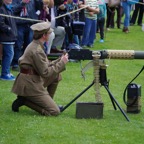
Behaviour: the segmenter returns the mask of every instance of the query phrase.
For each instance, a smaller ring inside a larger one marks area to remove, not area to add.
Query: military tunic
[[[48,86],[55,81],[57,81],[59,76],[59,73],[65,70],[65,64],[60,58],[52,62],[47,59],[47,55],[45,53],[43,49],[43,44],[42,44],[37,40],[33,40],[28,46],[25,51],[23,55],[20,57],[19,62],[20,69],[32,69],[38,74],[31,74],[19,73],[16,79],[12,88],[12,92],[16,94],[17,95],[26,97],[26,98],[45,109],[47,112],[48,110],[48,115],[52,115],[50,114],[54,113],[54,115],[59,113],[59,110],[57,106],[53,100],[50,96],[47,90],[47,86]]]

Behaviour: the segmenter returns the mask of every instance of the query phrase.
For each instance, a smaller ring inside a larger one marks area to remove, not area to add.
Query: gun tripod
[[[97,96],[98,94],[97,101],[100,102],[101,102],[101,99],[99,91],[99,84],[100,82],[101,86],[105,86],[104,87],[108,93],[111,101],[115,110],[117,110],[116,106],[117,106],[123,115],[126,119],[128,121],[130,121],[126,114],[120,106],[119,104],[114,97],[110,91],[108,85],[109,87],[109,82],[107,80],[106,70],[106,66],[103,62],[105,61],[103,61],[101,66],[99,59],[97,62],[96,60],[96,64],[95,66],[96,70],[94,70],[95,72],[95,78],[89,86],[87,87],[80,93],[71,101],[65,106],[64,107],[61,111],[62,112],[66,109],[76,100],[89,89],[94,85],[95,85],[96,93]]]

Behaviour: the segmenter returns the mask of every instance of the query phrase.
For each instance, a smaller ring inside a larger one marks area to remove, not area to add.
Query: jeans
[[[18,66],[18,60],[23,53],[25,49],[32,40],[33,38],[33,32],[30,28],[30,25],[24,24],[26,25],[19,25],[17,26],[18,32],[18,36],[17,40],[15,44],[14,51],[14,57],[12,62],[12,66]]]
[[[97,20],[89,19],[90,18],[85,18],[85,24],[83,36],[82,40],[81,45],[88,45],[89,46],[94,44],[94,39],[96,38],[96,34]]]
[[[78,35],[73,35],[73,41],[74,43],[79,45],[80,44]]]
[[[3,45],[3,49],[2,62],[2,68],[1,75],[6,76],[4,75],[10,74],[10,67],[14,54],[14,44],[1,44]]]
[[[131,8],[131,4],[129,4],[125,1],[123,1],[122,4],[123,10],[125,15],[124,22],[124,27],[128,28],[127,27],[129,26],[130,22],[130,16]]]

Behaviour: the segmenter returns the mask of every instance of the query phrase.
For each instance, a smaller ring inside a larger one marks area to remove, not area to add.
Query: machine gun
[[[144,51],[140,51],[128,50],[104,50],[96,51],[92,51],[88,49],[72,49],[68,51],[69,59],[72,59],[80,61],[81,60],[93,60],[93,56],[95,55],[99,55],[99,59],[144,59]],[[61,53],[52,53],[48,55],[48,58],[51,59],[55,59],[61,56],[63,54]]]
[[[103,104],[102,101],[100,93],[100,83],[102,87],[103,86],[104,86],[108,93],[114,108],[116,111],[116,108],[115,103],[126,119],[128,122],[129,120],[129,119],[114,97],[110,91],[108,87],[109,83],[107,80],[106,71],[106,65],[104,61],[104,59],[144,59],[144,51],[125,50],[108,50],[92,51],[88,49],[70,49],[72,50],[68,51],[69,59],[72,59],[80,61],[83,60],[91,60],[92,64],[92,65],[94,68],[94,79],[90,85],[79,94],[69,103],[60,111],[62,112],[68,107],[77,99],[84,93],[92,86],[94,85],[94,88],[96,92],[95,95],[97,104]],[[50,59],[55,59],[62,55],[63,54],[51,54],[47,56]]]

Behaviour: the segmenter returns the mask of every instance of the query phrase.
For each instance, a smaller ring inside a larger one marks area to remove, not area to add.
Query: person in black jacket
[[[136,3],[135,6],[135,10],[134,10],[131,18],[130,23],[131,26],[135,24],[137,19],[137,24],[140,26],[142,26],[143,17],[144,9],[144,1],[143,0],[139,0],[139,3]]]
[[[19,58],[23,53],[28,44],[32,41],[33,37],[33,32],[30,28],[31,25],[38,22],[34,20],[38,20],[38,15],[36,13],[36,4],[40,3],[41,6],[41,0],[13,0],[12,4],[13,8],[13,9],[15,16],[27,19],[28,18],[33,20],[28,20],[16,19],[17,28],[18,32],[18,38],[15,45],[14,50],[14,57],[12,63],[12,70],[18,70],[18,60]]]
[[[0,79],[3,80],[15,80],[15,78],[10,72],[10,67],[14,54],[14,50],[13,50],[15,42],[17,38],[17,29],[15,21],[15,19],[13,18],[0,15],[0,43],[1,43],[3,48],[2,59],[2,67]],[[11,7],[12,0],[3,0],[3,3],[1,7],[0,8],[0,14],[7,15],[13,15],[13,13]]]
[[[4,1],[0,0],[0,8],[2,6],[3,2]]]

